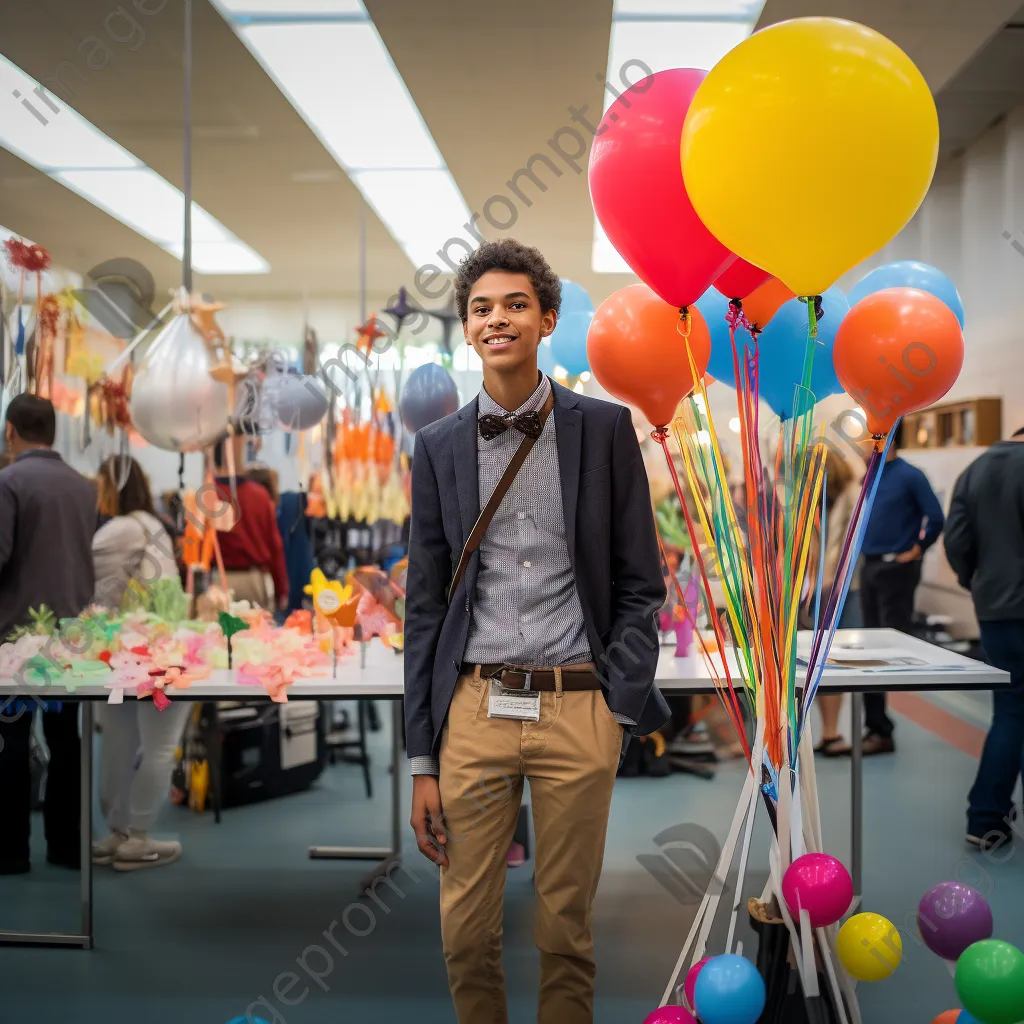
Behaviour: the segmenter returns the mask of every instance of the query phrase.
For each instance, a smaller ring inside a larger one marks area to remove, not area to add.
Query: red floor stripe
[[[911,693],[889,693],[889,703],[892,709],[959,750],[975,758],[980,758],[986,734],[984,730],[964,721],[955,715],[937,706],[919,695]]]

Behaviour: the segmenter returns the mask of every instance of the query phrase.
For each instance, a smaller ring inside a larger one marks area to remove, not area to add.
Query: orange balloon
[[[956,1024],[961,1014],[961,1010],[949,1010],[941,1014],[934,1019],[932,1024]]]
[[[695,306],[689,306],[690,326],[688,343],[696,373],[694,374],[687,351],[687,339],[681,335],[680,311],[661,299],[646,285],[636,284],[621,289],[609,297],[595,313],[588,332],[587,351],[592,373],[604,389],[620,400],[639,407],[649,421],[656,426],[666,426],[673,418],[679,402],[692,391],[695,383],[706,371],[710,354],[710,335],[705,321]]]
[[[957,317],[946,304],[927,292],[910,288],[892,288],[871,294],[855,304],[840,324],[832,350],[836,374],[843,387],[864,409],[868,427],[876,435],[886,434],[902,415],[927,407],[945,395],[956,380],[963,365],[964,349],[963,335]]]
[[[782,304],[795,297],[794,293],[780,281],[775,278],[770,278],[756,289],[742,301],[742,308],[751,324],[763,329],[769,322]]]

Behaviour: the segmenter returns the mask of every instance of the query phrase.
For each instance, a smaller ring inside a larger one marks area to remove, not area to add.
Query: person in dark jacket
[[[863,626],[870,628],[891,628],[907,634],[912,634],[916,588],[920,582],[924,554],[942,533],[943,517],[942,508],[925,474],[918,468],[898,457],[899,433],[890,447],[864,534],[860,575],[860,595]],[[894,724],[886,713],[886,693],[869,693],[864,696],[865,732],[862,748],[865,756],[895,752]]]
[[[55,435],[55,412],[49,400],[24,393],[12,399],[6,413],[6,444],[15,461],[0,472],[0,642],[17,627],[30,624],[30,612],[46,605],[59,618],[75,617],[91,602],[95,587],[91,544],[97,521],[97,489],[51,449]],[[50,757],[44,808],[44,822],[48,862],[76,869],[80,863],[80,745],[77,703],[64,702],[59,710],[47,710],[42,719]],[[29,872],[31,785],[29,753],[34,703],[0,702],[0,785],[4,794],[3,821],[0,831],[0,875]],[[55,641],[54,654],[61,648]]]
[[[648,734],[669,719],[667,704],[653,684],[659,649],[656,616],[666,598],[646,473],[628,409],[563,389],[538,371],[537,346],[556,329],[561,284],[540,253],[508,238],[483,245],[460,266],[455,295],[467,340],[484,362],[483,388],[470,404],[416,433],[405,633],[406,730],[414,783],[411,821],[420,851],[440,866],[442,944],[459,1024],[508,1021],[501,958],[502,905],[508,847],[517,826],[525,779],[529,777],[537,855],[535,940],[542,954],[538,1024],[582,1024],[593,1021],[595,962],[591,928],[592,904],[601,872],[609,808],[625,732]],[[527,436],[534,442],[461,575],[455,571],[476,523]]]
[[[970,590],[980,628],[982,648],[991,664],[1011,674],[1011,685],[993,692],[993,718],[969,798],[967,843],[990,850],[1010,840],[1012,813],[1012,795],[1018,775],[1024,772],[1024,442],[1024,428],[1019,429],[1010,441],[999,442],[972,463],[957,480],[945,526],[944,542],[947,558],[961,585]]]

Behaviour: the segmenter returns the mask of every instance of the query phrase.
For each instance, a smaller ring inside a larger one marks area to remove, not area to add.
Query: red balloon
[[[961,1010],[949,1010],[941,1014],[933,1020],[932,1024],[956,1024],[961,1014]]]
[[[914,288],[893,288],[874,293],[857,302],[846,315],[839,327],[833,349],[834,366],[841,385],[864,409],[868,427],[876,435],[886,434],[902,415],[925,408],[945,395],[956,380],[963,365],[964,353],[963,335],[957,318],[947,305],[929,293]]]
[[[714,286],[721,294],[730,299],[746,299],[752,292],[771,278],[770,274],[736,256],[734,262],[714,281]]]
[[[679,156],[679,143],[686,114],[706,71],[688,69],[671,69],[643,78],[614,101],[603,118],[592,147],[589,168],[589,185],[595,212],[611,243],[636,274],[670,305],[677,308],[695,303],[735,257],[703,224],[692,206],[683,181]]]
[[[674,418],[677,406],[706,371],[710,354],[710,333],[697,307],[690,308],[689,350],[692,354],[693,366],[687,353],[687,339],[681,336],[680,310],[662,300],[645,285],[639,284],[621,289],[608,298],[595,313],[588,332],[587,353],[592,373],[604,389],[620,400],[639,407],[649,421],[656,426],[666,426]]]

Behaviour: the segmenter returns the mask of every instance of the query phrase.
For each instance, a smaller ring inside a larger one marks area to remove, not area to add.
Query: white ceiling
[[[562,129],[573,128],[570,106],[596,117],[604,104],[598,74],[606,69],[613,0],[519,0],[514,6],[482,0],[365,0],[367,8],[471,211],[479,212],[490,196],[509,191],[507,182]],[[199,287],[225,298],[354,297],[358,292],[361,195],[208,0],[195,0],[193,189],[196,201],[270,263],[270,275],[198,278]],[[153,16],[137,15],[147,37],[134,51],[112,41],[109,66],[67,78],[75,91],[74,108],[177,187],[181,188],[181,4],[172,0]],[[942,103],[942,93],[1016,13],[1021,0],[768,0],[758,25],[809,14],[842,16],[869,24],[893,38],[918,64]],[[56,261],[82,273],[111,257],[132,257],[151,267],[160,293],[177,284],[181,267],[173,257],[11,154],[0,148],[0,223],[49,247]],[[593,225],[583,156],[578,174],[558,160],[559,177],[542,164],[534,165],[550,187],[542,193],[520,180],[533,205],[517,203],[517,221],[506,233],[481,225],[483,235],[513,234],[541,248],[561,275],[581,282],[598,301],[630,278],[590,272]],[[111,0],[3,0],[1,52],[38,80],[67,59],[85,68],[78,46],[86,37],[103,34]],[[372,307],[405,283],[415,297],[412,264],[371,211],[368,225],[368,288]],[[984,68],[975,67],[969,85],[976,95]],[[961,120],[950,130],[959,139],[971,131]],[[338,95],[337,103],[358,103],[359,96]],[[450,254],[457,261],[464,251],[456,244]],[[155,10],[160,0],[137,0]]]

